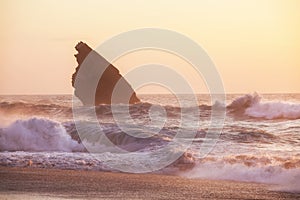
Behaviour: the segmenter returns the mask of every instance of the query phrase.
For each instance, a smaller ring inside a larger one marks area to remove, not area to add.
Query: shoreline
[[[270,185],[265,184],[218,180],[190,179],[176,176],[155,174],[134,174],[110,172],[69,170],[32,168],[6,167],[0,167],[0,199],[95,199],[115,199],[119,198],[124,199],[235,199],[295,199],[300,198],[300,194],[276,191],[270,190]]]

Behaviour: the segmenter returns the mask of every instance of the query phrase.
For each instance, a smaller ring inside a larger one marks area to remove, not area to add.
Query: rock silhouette
[[[119,72],[119,70],[110,63],[104,58],[86,44],[80,41],[74,48],[79,52],[75,55],[78,65],[75,72],[72,76],[72,85],[75,89],[75,94],[81,101],[85,105],[113,104],[123,103],[124,104],[133,104],[141,102],[130,85],[125,79]],[[80,69],[83,65],[85,69]]]

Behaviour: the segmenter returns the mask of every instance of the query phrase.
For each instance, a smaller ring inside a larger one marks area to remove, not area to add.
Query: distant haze
[[[255,91],[262,93],[277,93],[300,92],[300,1],[294,0],[216,0],[198,1],[162,0],[140,1],[126,0],[122,1],[110,0],[90,0],[86,1],[66,0],[62,1],[56,0],[1,0],[0,5],[0,21],[1,25],[0,38],[1,45],[0,52],[0,94],[69,94],[73,92],[71,85],[71,76],[77,64],[73,54],[77,53],[74,48],[78,41],[84,41],[94,48],[102,42],[115,35],[133,29],[148,27],[154,27],[172,30],[183,34],[195,41],[205,49],[214,62],[223,80],[225,91],[229,93],[247,93]],[[129,70],[145,62],[160,62],[173,67],[185,76],[192,85],[197,93],[208,92],[201,77],[196,77],[193,71],[180,59],[163,52],[141,51],[120,58],[115,64],[122,74],[126,74]],[[163,93],[167,91],[157,86],[148,86],[139,90],[138,93]]]

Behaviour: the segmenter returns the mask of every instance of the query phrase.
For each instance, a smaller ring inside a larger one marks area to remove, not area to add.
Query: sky
[[[172,30],[187,36],[203,47],[213,61],[222,79],[226,93],[251,93],[255,91],[259,93],[285,93],[300,92],[300,0],[209,0],[205,1],[197,0],[192,1],[168,0],[135,1],[131,0],[118,1],[114,0],[88,0],[84,1],[74,0],[0,0],[0,22],[1,26],[0,37],[1,46],[0,51],[0,94],[72,94],[71,77],[77,64],[73,55],[76,53],[74,46],[80,41],[84,41],[94,48],[106,40],[117,34],[139,28],[158,28]],[[163,52],[145,51],[125,55],[114,63],[123,75],[143,62],[159,62],[166,63],[184,75],[197,93],[207,92],[204,80],[198,77],[194,77],[194,72],[181,60]],[[139,90],[138,93],[163,93],[164,89],[150,85]]]

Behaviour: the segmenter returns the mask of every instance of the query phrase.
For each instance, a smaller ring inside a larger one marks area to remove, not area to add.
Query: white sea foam
[[[300,169],[298,168],[287,169],[280,166],[271,166],[267,165],[258,167],[248,166],[241,164],[232,164],[220,162],[221,163],[211,162],[205,163],[200,163],[195,166],[192,170],[185,172],[181,172],[181,176],[192,178],[198,178],[220,180],[230,180],[248,182],[256,182],[261,183],[274,184],[273,189],[283,191],[296,192],[300,192]]]
[[[6,166],[33,167],[88,170],[117,170],[112,166],[118,166],[125,160],[126,166],[136,165],[142,168],[148,164],[144,160],[153,162],[159,158],[150,153],[168,144],[177,132],[180,125],[179,121],[181,108],[169,106],[165,107],[168,113],[168,125],[153,137],[144,139],[132,137],[121,131],[111,119],[111,114],[109,106],[103,105],[96,107],[97,113],[103,120],[102,126],[103,133],[99,133],[97,126],[83,117],[82,122],[83,131],[79,138],[72,116],[71,108],[67,105],[62,107],[55,96],[54,105],[35,100],[29,105],[25,102],[14,102],[6,101],[0,105],[0,154],[0,165]],[[179,173],[184,176],[192,178],[222,179],[277,184],[276,189],[287,191],[300,191],[299,128],[299,120],[289,120],[293,119],[300,119],[300,103],[296,103],[299,99],[299,95],[284,96],[284,98],[295,102],[283,101],[275,101],[280,98],[267,96],[271,101],[263,100],[258,94],[248,94],[235,99],[231,104],[227,106],[228,114],[224,130],[217,145],[212,152],[212,158],[207,158],[200,160],[191,154],[186,153],[173,164],[164,169],[161,173]],[[123,149],[139,153],[143,152],[141,159],[133,159],[130,155],[126,158],[115,152],[102,141],[106,136],[113,144]],[[132,111],[138,120],[147,119],[148,108],[152,105],[144,103],[132,106]],[[198,140],[191,146],[191,152],[197,152],[206,135],[206,121],[203,121],[200,128],[205,132],[200,132]],[[86,145],[98,145],[99,152],[96,157],[83,150],[83,145],[74,140],[81,140]],[[209,118],[211,107],[204,101],[200,107],[202,116]],[[136,128],[131,124],[127,124],[131,134],[137,135],[145,129]],[[43,118],[25,119],[36,115],[62,121],[61,123]],[[271,120],[260,120],[264,119],[279,119],[283,122],[275,123]],[[223,108],[222,104],[216,102],[212,107]],[[199,119],[199,115],[191,117],[191,122]],[[257,118],[257,122],[248,119],[248,117]],[[259,156],[260,153],[271,156]],[[241,120],[234,120],[241,115]],[[184,173],[177,169],[186,170]],[[165,103],[165,97],[161,102]],[[194,106],[187,109],[194,109]],[[178,148],[174,147],[174,151]]]
[[[254,104],[250,107],[245,110],[245,114],[252,117],[262,118],[271,119],[276,119],[280,118],[285,119],[296,119],[300,118],[300,104],[291,103],[287,102],[282,102],[278,101],[280,102],[261,102]]]
[[[262,101],[262,97],[260,96],[256,93],[252,94],[254,95],[248,94],[237,98],[227,107],[237,113],[243,112],[242,113],[247,116],[256,118],[273,119],[299,119],[300,117],[300,104],[290,102],[282,101]]]
[[[63,151],[68,152],[75,151],[79,151],[83,150],[83,146],[76,141],[72,140],[71,136],[67,134],[65,129],[60,123],[50,120],[42,118],[32,118],[27,120],[18,120],[13,123],[7,127],[0,129],[0,150],[3,151]]]

